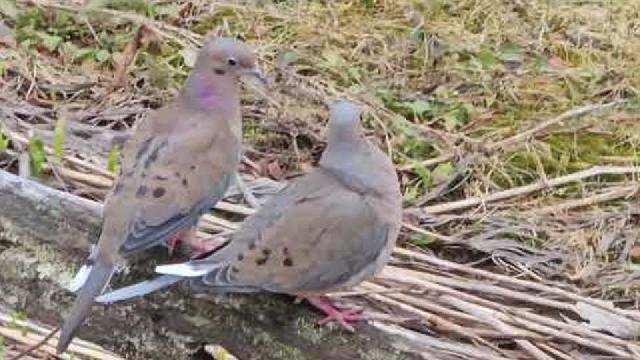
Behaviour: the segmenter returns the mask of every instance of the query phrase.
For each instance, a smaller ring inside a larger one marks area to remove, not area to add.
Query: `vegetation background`
[[[633,0],[594,0],[250,1],[161,0],[17,1],[0,1],[0,168],[99,202],[108,190],[118,165],[119,147],[129,130],[145,113],[172,98],[187,76],[197,47],[206,33],[240,37],[255,47],[273,84],[265,95],[246,91],[243,102],[246,157],[242,172],[250,183],[281,182],[314,166],[323,147],[328,101],[342,96],[366,105],[365,123],[370,137],[391,154],[401,177],[406,211],[400,248],[380,279],[358,287],[355,301],[365,301],[378,317],[381,329],[391,327],[417,335],[411,347],[436,356],[526,358],[583,358],[599,356],[639,357],[640,313],[640,208],[638,203],[640,148],[640,2]],[[244,205],[232,204],[222,216],[232,224],[250,212]],[[203,226],[202,232],[217,232],[219,228]],[[69,278],[74,268],[61,270]]]

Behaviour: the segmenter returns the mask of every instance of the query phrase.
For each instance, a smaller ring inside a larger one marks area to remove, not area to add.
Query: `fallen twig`
[[[456,201],[423,207],[422,210],[429,214],[437,214],[466,209],[472,207],[528,194],[536,191],[559,186],[591,177],[605,175],[617,175],[640,174],[640,167],[632,166],[625,167],[613,166],[594,166],[592,168],[567,175],[531,184],[494,193],[479,197],[474,197]]]

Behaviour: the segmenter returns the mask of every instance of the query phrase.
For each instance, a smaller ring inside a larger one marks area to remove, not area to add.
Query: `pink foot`
[[[220,246],[217,245],[213,246],[207,244],[207,240],[197,238],[188,244],[191,249],[191,259],[198,259],[210,254],[216,249]]]
[[[325,296],[306,296],[307,301],[327,315],[324,319],[320,320],[319,324],[325,324],[332,321],[336,322],[344,329],[351,332],[355,331],[353,327],[348,323],[351,322],[360,321],[367,318],[362,313],[363,310],[359,308],[340,310],[337,309],[330,299]]]
[[[218,248],[221,244],[213,245],[213,247],[208,240],[196,237],[195,227],[189,229],[180,231],[172,235],[167,241],[168,255],[172,255],[177,245],[181,243],[190,249],[192,256],[196,258],[209,253],[214,249]]]
[[[172,235],[167,242],[168,253],[170,257],[173,253],[177,244],[181,241],[182,233],[179,233]]]

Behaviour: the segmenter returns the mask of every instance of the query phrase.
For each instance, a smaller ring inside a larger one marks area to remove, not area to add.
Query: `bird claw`
[[[329,298],[322,296],[311,296],[306,298],[311,304],[322,311],[327,316],[318,322],[320,325],[324,325],[330,322],[334,321],[340,325],[344,329],[350,332],[354,332],[355,330],[349,322],[361,321],[366,319],[366,315],[362,314],[363,310],[362,308],[358,307],[339,309],[335,306]]]
[[[317,324],[324,325],[330,322],[334,321],[340,325],[344,329],[350,332],[354,332],[355,330],[349,322],[361,321],[366,319],[366,315],[362,314],[363,310],[358,308],[356,309],[352,309],[341,311],[337,310],[331,314],[327,314],[327,316],[319,321]]]

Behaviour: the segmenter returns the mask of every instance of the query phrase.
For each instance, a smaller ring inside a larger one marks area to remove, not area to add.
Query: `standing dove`
[[[175,100],[154,113],[138,126],[124,147],[120,175],[104,203],[104,220],[100,238],[85,267],[88,275],[77,295],[71,311],[62,328],[56,352],[61,353],[67,348],[75,333],[89,313],[95,297],[100,294],[108,283],[115,269],[124,259],[151,247],[167,241],[172,248],[178,238],[187,241],[192,237],[195,225],[202,213],[207,211],[222,198],[239,166],[241,146],[241,123],[239,78],[247,74],[266,82],[257,66],[254,53],[245,43],[229,38],[210,38],[199,53],[194,67],[183,88]]]
[[[322,156],[319,168],[308,174],[295,180],[254,214],[246,219],[228,245],[206,258],[180,264],[159,266],[156,271],[165,275],[158,280],[131,286],[103,296],[99,301],[117,301],[158,289],[149,284],[172,283],[184,277],[196,277],[195,284],[216,292],[248,292],[265,291],[290,294],[303,297],[327,315],[323,322],[334,320],[347,329],[352,330],[349,321],[360,319],[360,315],[351,311],[338,311],[324,293],[355,285],[379,272],[389,259],[401,226],[401,194],[395,169],[387,155],[364,139],[359,119],[361,108],[344,100],[331,105],[331,116],[328,128],[328,145]]]

